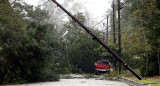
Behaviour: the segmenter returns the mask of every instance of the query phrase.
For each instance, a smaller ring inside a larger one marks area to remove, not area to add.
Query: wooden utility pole
[[[67,14],[75,21],[78,23],[76,24],[78,24],[89,34],[90,34],[94,41],[95,40],[96,41],[107,50],[108,50],[109,54],[110,53],[119,61],[133,74],[140,80],[142,80],[142,77],[138,74],[126,63],[114,52],[105,44],[92,32],[88,29],[90,28],[88,28],[81,22],[69,12],[55,0],[51,0],[59,7]]]
[[[106,43],[110,42],[108,40],[108,15],[107,17],[107,22],[106,33]]]
[[[120,8],[121,10],[120,4],[120,0],[118,0],[118,29],[119,41],[118,39],[119,47],[119,51],[118,51],[120,58],[121,56],[121,31],[120,27],[121,29],[120,22]],[[121,63],[119,61],[119,75],[121,71]]]
[[[103,33],[103,42],[107,42],[105,40],[105,32],[101,32]]]
[[[113,5],[112,3],[113,9],[113,40],[114,46],[116,44],[116,40],[115,31],[115,0],[113,0]],[[114,63],[115,69],[115,71],[117,71],[117,67],[116,63]]]
[[[115,5],[114,0],[113,1],[113,6],[112,4],[113,8],[113,37],[114,45],[116,43],[115,30]]]

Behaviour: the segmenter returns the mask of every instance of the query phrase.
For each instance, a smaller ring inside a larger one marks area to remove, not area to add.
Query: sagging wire
[[[105,18],[101,20],[101,21],[92,27],[90,28],[92,29],[96,27],[96,26],[100,24],[106,19],[108,18],[106,16]]]

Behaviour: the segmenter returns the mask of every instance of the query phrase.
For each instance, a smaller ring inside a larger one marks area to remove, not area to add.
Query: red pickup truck
[[[109,74],[110,72],[110,65],[109,61],[105,60],[100,60],[96,62],[95,65],[95,74],[104,73],[108,72]]]

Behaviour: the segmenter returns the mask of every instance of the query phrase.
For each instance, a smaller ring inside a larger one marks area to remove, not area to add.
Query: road
[[[112,81],[102,80],[97,80],[93,78],[89,79],[84,79],[86,78],[82,79],[61,79],[60,81],[54,82],[48,82],[34,83],[29,84],[15,85],[6,85],[9,86],[130,86],[128,84],[121,82]]]

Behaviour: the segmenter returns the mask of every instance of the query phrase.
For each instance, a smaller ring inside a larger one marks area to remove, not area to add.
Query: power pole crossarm
[[[142,80],[142,77],[136,73],[133,69],[128,66],[119,56],[115,53],[106,45],[98,38],[85,26],[83,25],[85,24],[83,24],[76,18],[71,14],[64,8],[55,0],[51,0],[56,4],[58,5],[56,6],[58,6],[65,12],[74,20],[85,30],[92,36],[94,40],[95,40],[99,43],[107,50],[108,50],[108,52],[112,54],[114,57],[118,59],[118,61],[120,61],[127,69],[139,79]]]

